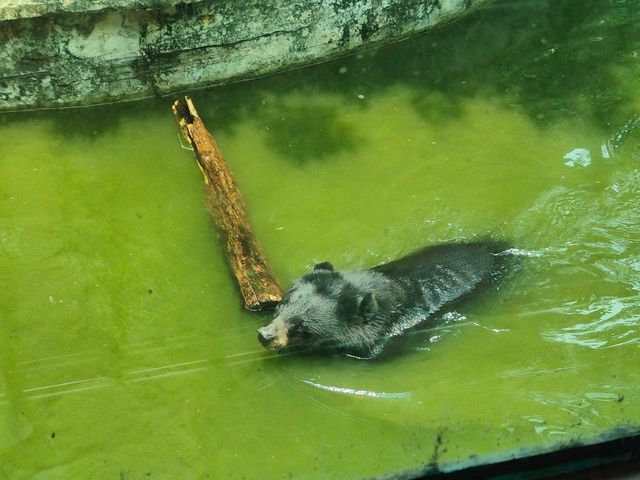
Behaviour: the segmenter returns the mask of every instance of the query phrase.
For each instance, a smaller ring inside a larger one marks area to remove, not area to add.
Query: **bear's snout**
[[[265,336],[265,333],[263,333],[264,328],[262,328],[258,330],[258,339],[261,344],[265,348],[269,346],[269,344],[273,337],[269,337]]]
[[[286,348],[288,343],[288,339],[287,328],[282,319],[277,317],[269,324],[259,329],[258,330],[258,339],[263,346],[268,349],[277,351]]]

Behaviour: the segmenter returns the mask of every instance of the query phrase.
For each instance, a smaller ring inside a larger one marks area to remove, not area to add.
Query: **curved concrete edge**
[[[0,111],[87,105],[126,100],[249,79],[346,55],[359,49],[396,41],[469,12],[488,0],[280,0],[272,2],[232,2],[207,1],[166,5],[159,8],[113,8],[75,13],[64,12],[0,22],[0,43],[5,46],[0,52]],[[138,0],[135,4],[165,4],[167,1]],[[81,0],[71,0],[78,6]],[[104,6],[109,0],[99,0]]]

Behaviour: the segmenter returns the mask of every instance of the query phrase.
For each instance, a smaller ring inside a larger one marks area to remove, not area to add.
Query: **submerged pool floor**
[[[432,465],[442,466],[595,437],[617,427],[640,427],[640,127],[633,121],[640,113],[640,41],[637,2],[574,1],[549,11],[546,2],[496,2],[468,19],[399,44],[335,62],[253,82],[191,93],[198,110],[218,140],[245,196],[252,223],[279,278],[286,285],[320,261],[329,260],[339,268],[365,268],[439,242],[486,237],[504,239],[519,251],[518,262],[498,289],[474,296],[404,337],[395,355],[378,362],[337,356],[279,356],[261,349],[255,332],[270,316],[244,312],[204,205],[202,179],[190,152],[181,148],[170,109],[171,98],[78,110],[0,115],[0,443],[0,479],[275,478],[363,478]],[[585,164],[568,165],[571,151]]]

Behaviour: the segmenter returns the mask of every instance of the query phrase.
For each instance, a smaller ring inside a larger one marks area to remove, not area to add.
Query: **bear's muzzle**
[[[269,350],[278,351],[287,347],[288,341],[288,333],[287,328],[284,322],[281,318],[277,317],[269,324],[259,329],[258,330],[258,339],[263,346]]]

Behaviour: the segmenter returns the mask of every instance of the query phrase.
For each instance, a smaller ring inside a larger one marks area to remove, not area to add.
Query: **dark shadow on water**
[[[313,159],[321,159],[341,152],[355,149],[360,141],[352,126],[347,123],[340,117],[338,108],[327,105],[318,105],[310,107],[300,106],[276,109],[262,117],[269,132],[265,143],[274,150],[278,155],[289,158],[296,163],[301,164]]]
[[[250,117],[263,123],[268,110],[261,106],[265,99],[296,93],[311,97],[315,94],[337,94],[343,103],[366,107],[367,102],[390,87],[398,85],[410,87],[415,93],[415,111],[429,122],[446,121],[459,116],[467,99],[488,93],[518,107],[540,126],[546,126],[557,120],[586,119],[608,129],[621,126],[636,113],[629,101],[637,96],[637,83],[625,82],[615,75],[616,69],[635,68],[640,46],[640,0],[561,0],[553,2],[525,0],[503,0],[492,4],[461,20],[406,41],[335,61],[270,77],[247,84],[239,84],[193,93],[214,117],[226,119],[218,128],[233,129],[234,120]],[[311,122],[317,114],[311,101],[304,111]],[[271,103],[270,108],[280,109],[283,116],[289,115],[288,106]]]
[[[42,121],[49,122],[54,134],[64,139],[81,139],[88,140],[97,139],[106,134],[116,132],[120,129],[122,120],[126,118],[137,120],[141,120],[151,117],[161,118],[165,116],[168,121],[173,121],[169,102],[156,99],[144,99],[142,100],[116,103],[84,108],[47,109],[23,112],[0,114],[0,127],[6,126],[23,121]],[[155,132],[143,132],[144,135],[153,136]]]
[[[637,99],[637,83],[625,81],[615,74],[619,70],[637,69],[640,44],[640,0],[502,0],[491,3],[461,20],[399,43],[330,62],[253,81],[190,92],[199,110],[210,129],[233,134],[235,126],[248,120],[270,132],[267,143],[276,153],[299,165],[309,160],[321,160],[340,152],[356,149],[360,141],[349,128],[338,102],[334,108],[316,99],[326,94],[338,96],[342,105],[366,109],[369,102],[392,86],[404,86],[413,90],[415,111],[428,122],[445,122],[458,117],[469,98],[486,95],[516,107],[541,127],[550,127],[555,121],[588,120],[609,132],[623,125],[635,115],[632,99]],[[146,118],[152,115],[173,122],[170,106],[175,94],[164,98],[93,108],[0,115],[0,125],[40,116],[53,120],[54,130],[61,135],[93,138],[117,128],[122,117]],[[302,105],[285,101],[292,92],[310,100]]]

